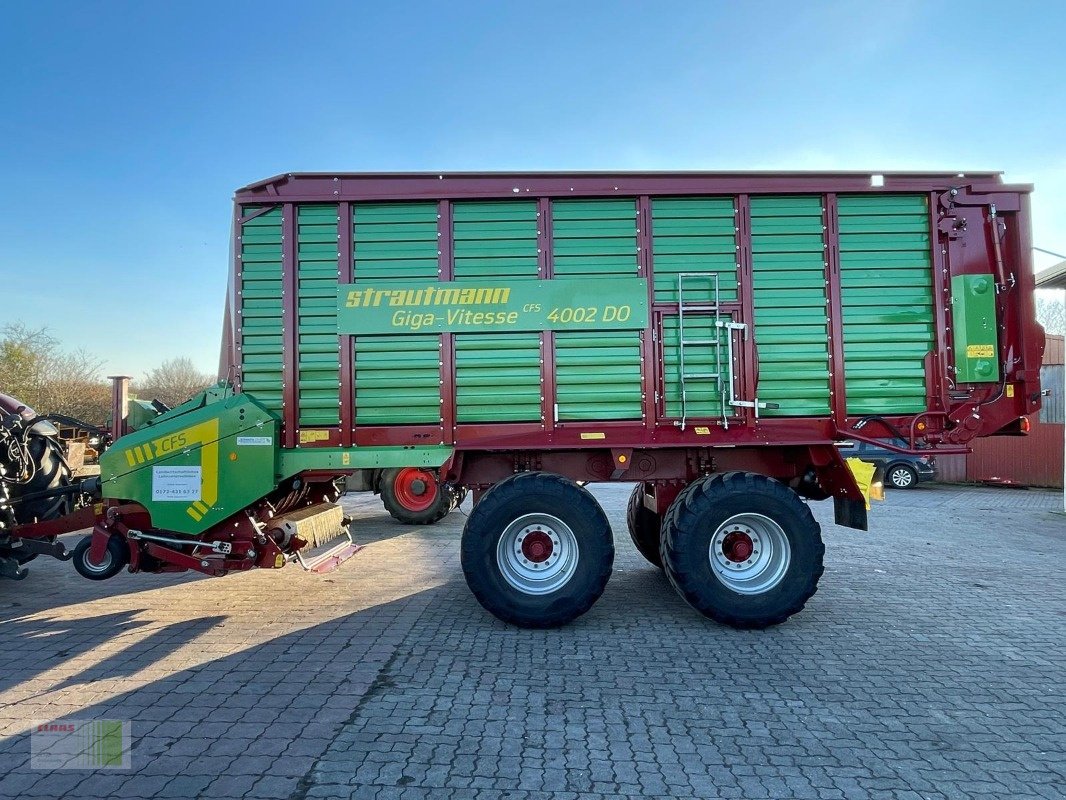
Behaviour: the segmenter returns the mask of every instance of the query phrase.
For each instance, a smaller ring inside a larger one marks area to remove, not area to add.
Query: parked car
[[[847,457],[855,457],[880,467],[884,476],[884,484],[893,488],[906,489],[914,488],[918,483],[936,480],[935,458],[901,453],[882,447],[862,442],[847,442],[840,445]],[[908,445],[901,439],[893,439],[891,443],[904,448]]]

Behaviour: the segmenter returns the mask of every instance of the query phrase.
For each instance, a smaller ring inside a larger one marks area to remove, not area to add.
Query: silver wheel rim
[[[900,468],[896,468],[892,473],[892,484],[899,488],[904,488],[908,487],[912,484],[913,480],[911,473],[908,470]]]
[[[757,513],[746,513],[731,516],[714,532],[709,549],[709,559],[714,573],[720,582],[733,591],[747,595],[761,594],[773,589],[782,581],[791,561],[791,546],[783,528],[770,518]]]
[[[543,595],[556,591],[566,585],[575,573],[579,555],[576,537],[570,527],[557,517],[546,514],[525,514],[509,524],[499,539],[497,550],[497,564],[504,578],[510,586],[527,595]],[[546,547],[549,554],[542,555]]]
[[[93,564],[89,558],[89,550],[87,549],[82,559],[82,563],[89,572],[100,573],[107,571],[110,567],[112,563],[112,556],[110,550],[105,550],[104,558],[100,564]]]

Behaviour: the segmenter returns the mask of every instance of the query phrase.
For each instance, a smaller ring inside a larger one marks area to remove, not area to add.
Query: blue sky
[[[64,342],[91,350],[112,370],[138,375],[168,357],[186,355],[213,372],[217,358],[227,266],[230,202],[236,187],[287,171],[574,169],[993,169],[1034,184],[1035,244],[1066,253],[1066,49],[1062,44],[1066,3],[771,2],[436,2],[432,3],[8,3],[0,23],[0,166],[6,191],[0,195],[0,323],[47,324]]]

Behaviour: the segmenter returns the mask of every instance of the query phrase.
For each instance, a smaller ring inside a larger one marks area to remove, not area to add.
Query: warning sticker
[[[983,345],[968,345],[966,349],[966,354],[967,358],[990,358],[994,356],[994,347],[990,344],[985,344]]]
[[[305,429],[300,431],[299,436],[299,440],[301,444],[311,443],[321,441],[328,441],[330,436],[330,431],[327,429]]]
[[[176,502],[201,500],[201,492],[202,470],[201,466],[177,466],[173,467],[155,466],[152,470],[152,500],[165,502],[170,501]]]

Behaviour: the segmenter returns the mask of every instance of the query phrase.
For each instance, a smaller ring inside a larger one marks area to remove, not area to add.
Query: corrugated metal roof
[[[1038,288],[1066,288],[1066,259],[1053,266],[1036,273],[1036,284]]]

